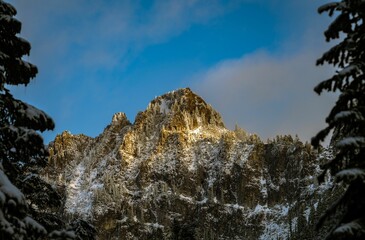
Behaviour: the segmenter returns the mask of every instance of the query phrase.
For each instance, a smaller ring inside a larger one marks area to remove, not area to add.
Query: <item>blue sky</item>
[[[234,0],[230,1],[210,0],[159,0],[155,1],[79,0],[75,1],[55,0],[9,0],[18,10],[17,18],[23,23],[21,35],[32,44],[31,55],[25,58],[38,66],[39,74],[27,88],[19,87],[13,90],[14,95],[44,110],[56,121],[56,131],[44,133],[45,142],[51,141],[56,135],[67,129],[75,134],[82,133],[94,137],[101,133],[116,112],[125,112],[132,123],[138,111],[143,111],[154,97],[182,87],[189,87],[220,112],[228,128],[232,128],[237,124],[251,133],[257,133],[264,139],[280,134],[297,134],[304,140],[308,140],[325,125],[324,120],[334,101],[332,95],[316,96],[312,89],[320,81],[330,76],[334,69],[327,67],[315,67],[315,60],[331,45],[324,42],[323,32],[330,20],[326,15],[318,15],[316,9],[325,1],[311,0]]]

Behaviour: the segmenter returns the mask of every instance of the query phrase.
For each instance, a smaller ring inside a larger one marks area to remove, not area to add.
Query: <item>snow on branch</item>
[[[338,113],[334,116],[334,121],[337,121],[345,119],[350,117],[361,121],[365,120],[364,117],[360,111],[354,110],[348,110],[346,111],[342,111]]]
[[[28,229],[32,232],[36,234],[37,236],[41,236],[47,234],[47,232],[45,228],[37,222],[30,217],[28,216],[24,218],[24,221],[26,225],[27,229]]]
[[[52,119],[44,112],[31,105],[16,99],[8,99],[6,100],[10,101],[13,107],[16,111],[19,116],[16,120],[16,125],[26,127],[35,130],[45,131],[46,130],[50,130],[54,128],[54,123]]]
[[[42,132],[46,130],[52,130],[54,127],[54,123],[51,117],[50,117],[44,112],[29,104],[17,99],[14,99],[12,95],[8,91],[4,94],[0,94],[0,107],[6,110],[8,116],[7,117],[11,123],[13,121],[15,126],[23,127],[37,131],[41,131]]]
[[[17,187],[12,184],[6,175],[3,171],[2,165],[0,163],[0,233],[4,233],[11,236],[12,235],[17,234],[20,239],[24,239],[23,237],[27,235],[30,231],[36,236],[43,236],[47,234],[47,232],[45,228],[26,214],[27,205],[25,197],[21,191]],[[9,215],[10,209],[12,213]]]
[[[352,64],[348,66],[347,66],[341,70],[337,72],[339,78],[340,77],[345,77],[350,75],[354,75],[353,74],[360,71],[360,69],[358,65],[356,64]]]
[[[34,122],[46,123],[52,121],[50,117],[44,112],[36,108],[29,104],[22,102],[22,103],[20,106],[19,112],[22,114],[25,119],[29,121]]]
[[[0,1],[1,5],[0,3],[0,12],[3,13],[7,13],[9,15],[16,15],[17,13],[16,9],[10,4],[6,3],[2,1]]]
[[[39,138],[42,139],[40,135],[35,131],[34,130],[23,127],[17,127],[13,125],[9,125],[11,126],[5,126],[4,129],[8,130],[9,135],[12,136],[15,141],[13,142],[18,142],[22,143],[27,142],[31,139]]]
[[[17,205],[21,206],[25,206],[26,204],[25,198],[24,196],[19,189],[12,184],[5,174],[2,169],[2,167],[0,164],[0,206],[3,206],[6,202],[6,201],[10,199],[14,200]]]
[[[332,11],[337,7],[339,3],[335,2],[333,2],[325,4],[318,8],[318,12],[320,13],[324,13],[323,12],[331,10]]]
[[[365,233],[365,231],[363,227],[360,223],[360,221],[362,220],[358,219],[357,220],[344,224],[340,226],[333,231],[332,236],[336,237],[345,236],[358,236],[360,232],[361,233],[360,235]]]
[[[350,169],[346,169],[339,172],[335,175],[336,181],[338,182],[343,181],[348,183],[359,179],[364,180],[365,178],[365,171],[361,169],[357,168],[352,168]]]
[[[4,63],[3,63],[8,57],[9,59],[9,56],[1,51],[0,52],[0,62],[3,66]]]
[[[52,239],[61,239],[66,240],[75,239],[76,237],[76,236],[74,231],[68,231],[64,230],[62,231],[55,230],[49,234],[48,237],[50,237]]]
[[[340,148],[351,147],[359,147],[364,145],[365,143],[365,137],[348,137],[339,141],[336,145],[336,147]]]

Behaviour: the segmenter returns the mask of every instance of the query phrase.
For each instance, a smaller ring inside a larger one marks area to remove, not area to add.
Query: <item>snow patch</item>
[[[242,211],[246,209],[242,206],[236,203],[237,204],[224,204],[225,208],[229,210],[233,209],[236,210],[242,210]]]
[[[163,229],[164,227],[164,226],[157,223],[145,223],[146,226],[151,227],[155,229]]]
[[[82,162],[78,164],[73,173],[73,178],[68,185],[66,189],[67,194],[67,198],[65,203],[65,207],[66,211],[72,214],[78,213],[82,216],[87,217],[91,217],[94,194],[92,190],[95,190],[103,187],[104,184],[91,181],[89,181],[94,179],[86,179],[87,175],[85,171],[85,167]],[[96,177],[96,172],[92,172],[91,176],[94,178]]]
[[[260,180],[260,187],[261,193],[265,199],[266,197],[267,199],[268,194],[267,190],[267,186],[266,188],[267,184],[266,179],[263,178],[263,176],[261,176],[259,182]]]
[[[313,203],[315,204],[313,205],[316,212],[318,207],[318,202],[315,202],[317,203]]]
[[[208,199],[209,198],[204,198],[203,200],[195,202],[200,205],[205,204],[207,203]]]
[[[287,217],[289,209],[290,208],[286,205],[276,205],[273,207],[269,208],[266,206],[262,206],[258,204],[256,207],[254,212],[257,214],[259,213],[263,213],[267,216],[272,216],[269,221],[264,221],[263,224],[265,228],[262,235],[261,235],[259,239],[263,240],[272,239],[277,239],[279,236],[279,239],[287,237],[289,232],[289,224],[287,224]],[[296,219],[293,219],[291,224],[292,224],[293,229],[296,224]],[[282,219],[279,221],[277,220]]]
[[[193,199],[190,197],[185,196],[182,194],[180,194],[179,197],[180,199],[190,203],[193,203]]]
[[[192,134],[201,134],[202,132],[202,128],[200,125],[199,127],[194,129],[195,130],[190,130],[189,133]]]
[[[160,112],[162,114],[168,114],[172,111],[171,110],[169,106],[171,104],[169,104],[170,102],[164,99],[161,99],[161,102],[159,106]]]
[[[305,209],[304,214],[305,217],[307,222],[309,222],[309,218],[311,211],[311,210],[309,207]]]

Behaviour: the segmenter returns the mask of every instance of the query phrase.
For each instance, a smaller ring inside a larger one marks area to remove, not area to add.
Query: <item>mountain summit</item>
[[[188,88],[184,88],[163,95],[156,98],[149,103],[146,110],[137,114],[135,121],[132,127],[124,136],[124,140],[120,149],[121,158],[126,159],[133,158],[141,151],[147,152],[158,151],[166,144],[177,144],[186,145],[190,138],[200,133],[208,134],[212,136],[215,135],[219,138],[221,132],[227,131],[224,126],[223,122],[219,113],[217,112],[200,97],[194,93]]]
[[[99,136],[95,138],[63,132],[49,145],[50,154],[49,165],[43,175],[47,180],[64,189],[65,197],[63,213],[70,217],[79,216],[91,222],[97,227],[98,239],[282,239],[295,234],[301,238],[313,238],[307,230],[313,223],[322,206],[319,200],[323,190],[316,187],[313,176],[317,174],[319,157],[311,150],[310,146],[288,136],[281,136],[267,143],[262,142],[258,136],[250,134],[237,127],[234,131],[226,129],[219,114],[200,97],[187,88],[162,95],[152,100],[145,111],[138,113],[133,124],[129,122],[124,113],[118,113],[113,116],[112,121]]]
[[[223,122],[219,113],[217,112],[200,97],[194,93],[188,88],[184,88],[165,94],[154,99],[148,106],[147,110],[138,114],[135,123],[137,125],[144,124],[146,119],[149,124],[149,120],[155,120],[152,122],[156,125],[162,124],[166,130],[175,131],[193,130],[199,127],[206,127],[210,125],[224,128]]]

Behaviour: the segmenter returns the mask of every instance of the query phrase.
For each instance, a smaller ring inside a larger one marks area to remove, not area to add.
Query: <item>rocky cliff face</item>
[[[258,136],[250,134],[238,128],[233,131],[226,129],[219,114],[201,98],[188,89],[181,89],[156,98],[148,106],[147,110],[138,114],[132,125],[123,113],[115,114],[110,125],[106,127],[103,133],[95,138],[63,132],[49,146],[51,154],[48,167],[43,176],[55,184],[65,186],[66,198],[64,212],[71,217],[78,216],[93,222],[97,229],[98,239],[284,239],[302,234],[300,230],[311,225],[320,208],[323,188],[315,185],[315,177],[318,172],[319,156],[311,150],[310,146],[288,136],[279,137],[266,143],[262,142]]]

